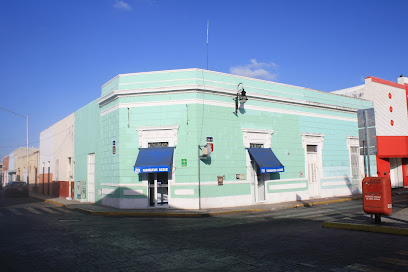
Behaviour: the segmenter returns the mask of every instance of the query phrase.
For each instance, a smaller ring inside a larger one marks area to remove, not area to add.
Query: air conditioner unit
[[[209,155],[209,151],[208,147],[204,147],[202,150],[202,156],[208,156]]]
[[[207,146],[203,147],[202,152],[202,157],[206,158],[210,157],[211,153],[211,147],[209,145],[205,145]]]

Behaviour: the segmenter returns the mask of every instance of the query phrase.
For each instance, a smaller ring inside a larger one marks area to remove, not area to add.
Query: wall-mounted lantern
[[[236,96],[233,100],[235,101],[235,115],[237,115],[238,107],[238,102],[241,103],[246,103],[248,100],[246,93],[244,89],[243,83],[239,83],[237,86],[237,92]]]

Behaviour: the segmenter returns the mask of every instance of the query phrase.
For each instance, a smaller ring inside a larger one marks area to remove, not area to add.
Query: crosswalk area
[[[36,215],[49,215],[64,214],[71,213],[72,211],[68,209],[64,208],[56,207],[5,207],[0,209],[0,218],[6,216],[15,216]]]

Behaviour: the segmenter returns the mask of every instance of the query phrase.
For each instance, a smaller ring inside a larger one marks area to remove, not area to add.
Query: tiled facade
[[[372,107],[372,103],[368,101],[267,81],[197,69],[178,70],[119,75],[103,86],[101,97],[75,112],[75,198],[121,208],[171,207],[192,209],[246,205],[254,203],[268,203],[353,194],[360,192],[360,182],[363,175],[361,157],[357,157],[358,169],[352,173],[352,150],[358,147],[357,110]],[[158,174],[135,173],[133,167],[138,156],[140,148],[148,148],[149,143],[163,143],[175,148],[171,170],[166,177],[166,201],[158,205],[163,189],[162,177]],[[247,150],[253,143],[271,149],[285,168],[285,172],[261,174],[257,172]],[[240,105],[236,115],[234,100],[239,82],[243,84],[249,101]],[[198,160],[199,145],[205,145],[211,137],[214,148],[210,158]],[[374,157],[371,164],[375,174],[375,162]],[[222,186],[218,182],[218,177],[222,177]]]

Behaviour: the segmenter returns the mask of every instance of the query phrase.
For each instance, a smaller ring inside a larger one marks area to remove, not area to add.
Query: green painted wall
[[[78,182],[87,182],[88,178],[88,154],[95,153],[95,201],[99,201],[98,188],[100,188],[101,178],[105,173],[103,173],[101,167],[100,140],[100,112],[98,103],[95,100],[82,108],[75,112],[75,140],[74,144],[75,152],[74,150],[75,173],[75,196],[77,199],[78,191]]]
[[[196,99],[204,101],[217,101],[223,103],[230,103],[231,107],[197,104],[162,105],[145,107],[141,106],[119,108],[103,115],[99,119],[95,117],[81,117],[88,121],[79,122],[76,118],[76,132],[81,130],[81,139],[85,137],[86,131],[96,129],[94,122],[101,122],[97,128],[99,140],[91,144],[99,143],[100,149],[94,148],[98,155],[99,183],[129,184],[131,188],[141,189],[133,184],[141,184],[141,177],[133,172],[133,166],[137,158],[139,145],[137,127],[179,125],[178,134],[178,144],[174,154],[175,178],[177,184],[197,183],[197,146],[205,144],[208,136],[213,137],[214,150],[210,160],[200,161],[203,197],[218,196],[245,195],[251,194],[249,184],[228,184],[221,186],[205,186],[206,182],[217,182],[217,176],[225,176],[225,181],[234,181],[236,174],[246,174],[246,151],[244,147],[242,129],[255,129],[274,130],[271,142],[271,148],[285,167],[285,172],[271,175],[271,179],[297,179],[302,178],[301,172],[305,172],[305,152],[302,146],[302,133],[316,133],[325,134],[323,148],[323,171],[324,177],[350,176],[350,164],[346,136],[358,136],[357,122],[314,117],[309,114],[323,114],[335,117],[356,119],[356,113],[345,112],[322,108],[316,108],[250,99],[237,115],[233,114],[234,109],[232,96],[186,92],[169,94],[119,97],[101,108],[102,112],[116,105],[164,101],[178,101],[182,99]],[[235,91],[238,83],[243,82],[248,95],[258,94],[354,108],[367,108],[372,106],[371,102],[293,86],[194,69],[178,71],[165,71],[158,73],[141,73],[117,77],[102,88],[102,96],[106,95],[116,90],[156,88],[186,85],[194,85],[209,89],[213,87]],[[85,142],[78,144],[76,135],[75,155],[87,154],[91,148]],[[87,110],[99,112],[97,105],[92,103],[77,112],[84,115]],[[197,192],[192,196],[176,196],[173,190],[185,188],[192,189],[194,185],[171,187],[172,197],[196,197]],[[250,107],[263,107],[267,109],[277,109],[281,112],[253,110]],[[182,167],[181,159],[187,159],[188,167]],[[116,144],[116,154],[112,154],[113,140]],[[84,169],[80,169],[78,177],[84,178]],[[116,197],[124,197],[122,190],[118,190]],[[299,111],[300,115],[286,114],[290,111]]]

